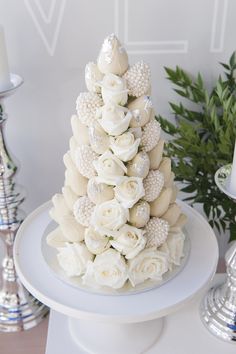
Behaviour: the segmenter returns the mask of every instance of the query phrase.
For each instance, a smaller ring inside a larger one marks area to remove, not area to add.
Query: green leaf
[[[204,86],[202,77],[200,73],[198,73],[197,80],[198,86],[201,88],[205,87]]]
[[[193,185],[189,185],[180,189],[182,190],[180,191],[187,193],[192,193],[196,191],[196,187]]]
[[[177,79],[177,76],[176,71],[170,68],[164,67],[165,70],[168,75],[168,79],[172,80],[174,83]]]
[[[214,181],[214,175],[218,168],[232,161],[233,152],[236,133],[236,84],[235,80],[236,60],[236,55],[233,53],[228,63],[221,63],[221,65],[226,72],[219,76],[210,90],[205,89],[210,85],[204,79],[200,73],[195,78],[178,66],[174,69],[169,68],[165,68],[167,75],[169,81],[174,85],[173,90],[180,96],[173,102],[169,102],[170,108],[176,119],[176,124],[171,123],[169,120],[162,116],[155,117],[160,123],[163,130],[171,136],[169,143],[165,147],[165,153],[172,158],[173,164],[173,171],[176,176],[176,180],[180,182],[182,186],[181,190],[188,195],[183,198],[191,204],[199,203],[203,204],[203,209],[209,221],[210,225],[222,233],[229,229],[231,240],[236,239],[236,224],[235,220],[236,210],[236,203],[234,203],[219,191]]]
[[[236,63],[235,56],[235,52],[233,52],[230,58],[229,62],[231,67],[234,67]]]
[[[183,107],[181,103],[179,105],[169,102],[171,103],[169,103],[174,113],[179,114],[177,115],[182,115],[184,112]]]
[[[220,63],[226,70],[230,70],[230,66],[226,64],[220,62]]]
[[[209,218],[210,215],[211,205],[207,203],[204,203],[203,206],[204,211],[207,217]]]
[[[231,223],[230,226],[230,240],[229,240],[230,242],[236,240],[236,225],[235,223]]]
[[[178,128],[173,124],[169,121],[163,118],[159,115],[155,117],[157,121],[161,124],[162,130],[164,130],[166,133],[171,135],[179,133],[178,132]]]
[[[182,90],[176,89],[173,90],[181,96],[187,98],[188,96],[188,94],[186,93],[187,92]]]

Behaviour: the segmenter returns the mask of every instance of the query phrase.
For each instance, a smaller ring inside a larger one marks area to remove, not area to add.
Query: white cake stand
[[[54,275],[46,263],[41,251],[41,239],[51,221],[48,212],[52,203],[46,203],[33,212],[23,223],[15,240],[14,256],[18,274],[25,287],[38,299],[54,310],[67,316],[70,334],[79,347],[88,353],[99,354],[140,354],[152,347],[160,335],[163,327],[163,320],[165,316],[179,309],[206,287],[215,273],[218,257],[218,246],[214,233],[204,218],[193,209],[182,202],[179,202],[183,211],[188,217],[188,222],[186,228],[190,238],[191,246],[190,254],[186,265],[175,277],[162,286],[142,293],[118,296],[99,295],[78,289],[64,282]]]

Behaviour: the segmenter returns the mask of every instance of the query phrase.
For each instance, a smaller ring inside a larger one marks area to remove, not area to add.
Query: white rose
[[[111,185],[115,185],[119,182],[121,178],[127,171],[127,169],[123,162],[120,160],[113,154],[109,151],[107,151],[102,155],[97,159],[97,160],[93,162],[93,164],[98,175],[97,182],[100,183],[105,183]]]
[[[136,139],[135,139],[134,135],[130,132],[126,132],[119,136],[115,137],[110,137],[110,146],[115,155],[120,159],[125,162],[129,161],[130,160],[137,154],[139,145],[141,140],[140,138]]]
[[[103,77],[103,74],[99,71],[98,67],[95,63],[91,62],[90,62],[86,65],[85,70],[85,81],[88,91],[92,92],[99,93],[101,92],[101,88],[99,84]]]
[[[83,280],[84,284],[94,287],[99,287],[104,286],[116,289],[122,288],[128,278],[127,269],[126,263],[124,259],[120,254],[120,253],[112,249],[109,249],[103,253],[96,256],[94,262],[89,262],[85,275],[83,276]]]
[[[85,273],[86,269],[87,263],[93,259],[93,255],[89,252],[86,246],[82,243],[66,243],[66,247],[59,248],[59,252],[57,255],[57,257],[59,264],[69,277],[78,276],[79,276],[84,273]]]
[[[126,177],[124,176],[121,180],[121,182],[114,188],[115,194],[115,198],[121,203],[124,208],[132,208],[135,203],[146,194],[143,185],[142,178],[138,177]]]
[[[131,259],[135,257],[138,253],[144,249],[146,243],[146,239],[143,235],[144,231],[135,227],[133,227],[129,225],[124,225],[117,233],[117,235],[114,240],[110,242],[112,246],[122,254],[124,255],[126,259]]]
[[[158,251],[154,248],[148,248],[140,252],[136,257],[128,261],[129,271],[128,269],[129,275],[129,279],[133,287],[137,285],[141,283],[148,279],[155,280],[162,280],[162,275],[168,271],[168,254]]]
[[[101,235],[92,228],[90,227],[85,230],[85,243],[87,247],[90,252],[96,255],[102,253],[109,248],[110,248],[111,245],[109,241],[109,238],[104,236],[105,235]]]
[[[131,113],[127,108],[115,105],[114,103],[107,103],[107,104],[97,110],[96,115],[96,117],[98,121],[101,126],[109,135],[113,135],[116,136],[121,134],[127,130],[132,117]]]
[[[101,84],[102,89],[101,89],[103,101],[106,103],[111,102],[122,106],[126,104],[128,99],[128,92],[126,84],[126,80],[123,78],[118,76],[111,73],[109,73],[104,76],[102,81]]]
[[[114,236],[117,230],[126,223],[129,218],[129,213],[128,209],[123,208],[123,206],[115,199],[102,203],[96,206],[92,215],[91,223],[96,231],[103,235]]]
[[[181,259],[184,255],[183,250],[184,246],[185,236],[179,227],[175,229],[172,229],[169,233],[166,242],[158,249],[161,251],[166,252],[169,258],[169,269],[172,270],[172,266],[173,264],[179,266],[180,264]]]

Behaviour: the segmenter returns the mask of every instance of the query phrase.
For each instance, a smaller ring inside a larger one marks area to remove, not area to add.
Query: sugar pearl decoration
[[[90,220],[92,213],[94,209],[94,205],[87,196],[83,196],[78,199],[74,205],[73,211],[74,213],[75,218],[79,224],[80,224],[87,227],[90,225]]]
[[[161,132],[161,127],[159,122],[157,122],[155,118],[154,118],[149,121],[143,128],[142,140],[141,141],[142,149],[147,152],[151,151],[157,144],[159,140]]]
[[[87,189],[87,193],[90,200],[95,204],[100,204],[106,201],[110,200],[114,198],[114,191],[113,186],[110,186],[104,183],[98,183],[96,177],[95,177],[91,179],[90,179],[88,183]]]
[[[103,154],[109,147],[109,138],[105,131],[103,130],[101,126],[98,122],[94,122],[89,128],[89,139],[91,146],[93,150],[94,151],[99,154]]]
[[[147,248],[154,247],[156,248],[160,246],[166,241],[168,234],[169,230],[169,226],[168,222],[162,219],[155,217],[154,217],[149,220],[145,229],[146,231],[145,235],[147,239],[146,249]]]
[[[84,125],[89,126],[95,121],[96,110],[103,105],[103,103],[102,99],[98,94],[91,92],[87,92],[83,93],[80,93],[80,94],[77,99],[76,104],[76,108],[78,116],[82,124],[86,124]]]
[[[86,65],[85,70],[85,81],[87,89],[91,92],[100,93],[101,91],[101,86],[100,88],[99,82],[101,82],[103,78],[103,74],[99,71],[97,64],[93,63],[94,62],[90,62]]]
[[[132,116],[133,116],[130,123],[130,127],[134,128],[139,127],[141,127],[148,123],[150,119],[152,109],[152,105],[153,106],[151,101],[150,96],[142,95],[142,96],[132,101],[128,104],[128,109],[132,112]]]
[[[155,200],[159,195],[164,185],[164,177],[162,173],[158,170],[150,170],[150,171],[145,179],[144,178],[143,185],[145,190],[145,194],[144,199],[149,202],[151,202]]]
[[[149,221],[150,215],[150,208],[149,204],[145,201],[141,200],[130,209],[130,220],[129,220],[132,225],[138,228],[144,227],[147,223]]]
[[[142,61],[135,63],[125,74],[124,77],[127,81],[127,85],[129,92],[129,96],[139,97],[148,93],[151,84],[150,83],[151,74],[150,73],[150,69],[148,65]]]
[[[126,71],[128,68],[128,57],[125,49],[114,34],[111,34],[105,39],[98,57],[98,67],[101,72],[105,74],[112,73],[118,75],[123,75]]]
[[[127,175],[133,177],[131,176],[137,177],[144,178],[148,175],[149,171],[150,163],[149,158],[146,152],[142,151],[135,156],[133,160],[130,161],[127,165]]]
[[[95,170],[93,165],[93,161],[97,159],[98,155],[92,150],[91,146],[87,145],[82,145],[77,148],[77,149],[75,153],[75,162],[77,167],[79,171],[84,177],[91,178],[95,176]]]

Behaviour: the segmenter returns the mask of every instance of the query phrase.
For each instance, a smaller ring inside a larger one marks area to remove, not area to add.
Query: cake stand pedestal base
[[[89,320],[81,320],[69,318],[68,322],[70,335],[77,345],[82,348],[85,352],[93,354],[123,354],[127,353],[132,354],[143,353],[153,346],[158,339],[163,329],[163,318],[155,320],[129,324],[114,324],[98,322],[93,322]]]
[[[203,325],[199,315],[199,310],[200,302],[202,298],[202,293],[198,298],[193,300],[179,311],[165,317],[163,329],[159,340],[157,337],[158,334],[154,327],[152,330],[152,335],[156,335],[157,341],[152,347],[145,351],[141,350],[141,346],[136,350],[135,354],[185,354],[210,354],[208,353],[220,354],[224,353],[231,354],[235,354],[235,346],[231,343],[224,342],[211,335]],[[93,352],[86,350],[84,346],[84,341],[80,346],[81,332],[76,333],[76,341],[70,330],[70,319],[64,315],[51,310],[49,325],[46,354],[63,354],[67,353],[74,354],[96,354],[100,353],[101,346],[95,347]],[[92,328],[90,332],[90,326],[93,322],[93,327],[96,328],[96,322],[90,321],[90,325],[88,325],[86,337],[90,339],[89,346],[93,345],[94,340],[98,341],[100,333],[97,330],[95,336]],[[209,288],[214,285],[223,283],[225,276],[221,274],[217,274],[214,279],[213,283],[209,284]],[[132,336],[132,342],[140,343],[140,338],[145,339],[146,331],[140,337]],[[113,338],[109,338],[110,332],[107,332],[105,343],[111,343],[112,347],[114,345]],[[119,354],[130,354],[132,353],[127,346],[124,350],[120,351]],[[104,336],[100,341],[100,345],[104,345]],[[155,323],[155,320],[150,322]],[[107,353],[104,350],[103,354]]]

